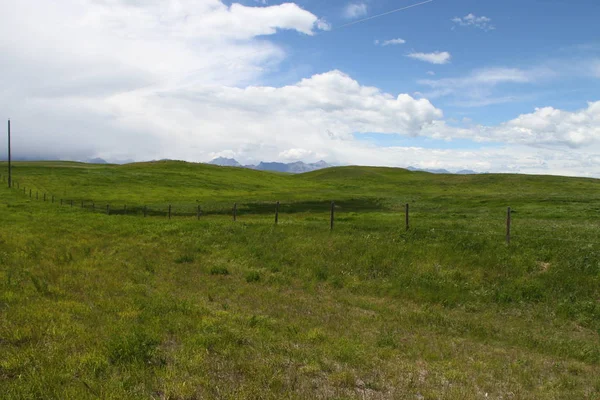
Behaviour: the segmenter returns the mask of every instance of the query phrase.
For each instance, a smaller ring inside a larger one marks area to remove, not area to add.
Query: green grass
[[[203,398],[474,399],[542,399],[600,398],[600,180],[509,175],[441,176],[395,169],[354,167],[334,168],[296,176],[174,162],[135,164],[122,166],[48,162],[15,164],[14,179],[34,192],[34,200],[15,189],[0,189],[0,398],[132,398],[199,399]],[[504,240],[506,206],[514,208],[512,244],[507,246]],[[82,200],[110,206],[115,212],[109,216],[79,207]],[[337,202],[334,232],[329,231],[329,201]],[[411,230],[405,232],[403,204],[411,204]],[[279,225],[274,225],[275,201],[281,201]],[[170,221],[161,213],[171,203],[175,214]],[[234,201],[238,204],[238,222],[233,222],[230,214]],[[42,202],[41,194],[56,195],[56,203]],[[58,203],[59,198],[74,200],[74,208]],[[204,214],[196,220],[196,205],[200,205]],[[143,205],[150,209],[148,218],[142,218]],[[118,213],[126,203],[128,214]]]

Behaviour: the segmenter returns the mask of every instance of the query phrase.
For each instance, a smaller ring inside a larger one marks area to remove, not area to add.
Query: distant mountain
[[[241,167],[243,166],[234,159],[230,158],[218,157],[209,162],[209,164],[221,166],[234,167]]]
[[[445,169],[421,169],[410,166],[406,168],[410,171],[426,172],[436,174],[451,174],[451,172]]]
[[[209,162],[209,164],[233,167],[240,167],[264,171],[291,173],[295,174],[313,171],[330,167],[331,165],[322,160],[315,163],[305,163],[300,161],[291,163],[269,162],[261,162],[257,165],[242,165],[234,159],[219,157]]]
[[[95,158],[87,160],[87,163],[94,164],[107,164],[107,161],[101,158]]]
[[[407,169],[411,171],[426,172],[434,174],[452,174],[454,174],[453,173],[445,169],[421,169],[410,166],[405,169]],[[459,175],[463,175],[478,174],[478,173],[472,170],[470,170],[464,169],[466,170],[461,170],[456,172],[455,174]]]

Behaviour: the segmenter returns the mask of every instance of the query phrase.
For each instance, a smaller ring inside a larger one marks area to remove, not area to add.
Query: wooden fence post
[[[124,209],[124,213],[126,216],[127,212],[127,206],[125,203],[124,207],[123,211]]]
[[[171,211],[172,207],[173,206],[169,205],[168,212],[168,218],[171,219]]]
[[[92,202],[92,211],[96,212],[95,211],[95,204],[96,203]]]
[[[333,230],[334,226],[334,222],[335,206],[335,202],[333,201],[331,201],[330,222],[330,230]]]
[[[110,215],[110,208],[108,203],[106,206],[106,214],[109,215]]]
[[[277,201],[276,206],[275,220],[275,224],[278,224],[279,214],[280,203],[281,202]]]
[[[200,220],[201,210],[201,209],[200,205],[197,205],[197,220]]]
[[[409,205],[408,202],[405,206],[405,221],[406,231],[410,230],[409,229]]]
[[[506,230],[506,243],[509,244],[510,244],[511,237],[511,207],[508,207],[507,211]]]
[[[43,200],[45,203],[46,199],[46,193],[44,193]]]
[[[147,215],[147,207],[145,204],[143,212],[144,216],[144,219]]]
[[[233,221],[236,221],[237,217],[237,203],[234,203],[233,212]]]

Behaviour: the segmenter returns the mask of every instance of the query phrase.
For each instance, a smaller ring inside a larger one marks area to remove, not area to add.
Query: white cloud
[[[452,19],[456,26],[470,27],[474,27],[485,31],[496,30],[495,26],[491,24],[491,19],[485,16],[481,16],[479,17],[471,13],[463,17],[456,17]]]
[[[312,161],[316,161],[327,156],[326,154],[316,152],[302,148],[291,148],[293,149],[288,149],[279,153],[278,159],[288,161],[305,161],[307,160]]]
[[[487,68],[475,70],[463,77],[438,79],[425,79],[417,81],[419,84],[430,87],[431,91],[425,93],[424,96],[428,98],[436,98],[453,95],[457,98],[456,105],[469,107],[503,103],[517,100],[514,96],[494,96],[493,89],[497,86],[505,84],[533,84],[538,82],[542,82],[556,76],[555,72],[549,68],[539,67],[529,69],[507,68],[498,67],[496,68]]]
[[[375,44],[378,45],[384,46],[395,45],[405,44],[407,42],[403,39],[399,38],[395,39],[392,39],[383,41],[375,40]]]
[[[342,14],[345,18],[350,19],[354,19],[359,18],[364,16],[368,14],[368,9],[367,4],[363,3],[349,3],[344,9]]]
[[[94,157],[142,160],[168,158],[205,162],[216,155],[233,156],[243,163],[274,159],[315,161],[321,157],[332,163],[457,168],[496,171],[544,172],[600,175],[599,103],[590,103],[587,108],[574,112],[545,107],[493,127],[470,123],[464,128],[444,123],[442,111],[425,98],[416,99],[407,94],[389,93],[360,83],[338,70],[317,74],[287,86],[256,85],[286,57],[286,53],[268,38],[284,28],[308,36],[323,28],[320,18],[294,4],[264,7],[227,6],[218,0],[172,0],[160,2],[143,2],[128,0],[65,0],[53,3],[24,0],[0,3],[0,88],[0,109],[12,118],[14,155],[83,159]],[[492,88],[503,83],[537,83],[543,70],[491,69],[475,71],[466,77],[421,81],[433,91],[468,92],[477,87]],[[449,140],[460,138],[506,145],[472,150],[437,150],[407,147],[376,147],[354,138],[362,132],[396,133]]]
[[[432,53],[414,53],[408,54],[408,57],[422,61],[434,64],[446,64],[450,62],[451,58],[451,54],[448,52],[441,52],[437,51]]]
[[[433,71],[427,71],[427,75],[434,76],[437,74]]]

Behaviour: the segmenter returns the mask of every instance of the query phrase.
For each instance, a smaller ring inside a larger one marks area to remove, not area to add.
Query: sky
[[[476,171],[600,177],[600,2],[596,0],[297,0],[293,2],[270,0],[60,0],[53,2],[0,0],[0,118],[11,119],[14,158],[86,160],[99,157],[108,161],[170,159],[205,162],[217,157],[234,158],[244,165],[264,161],[325,161],[334,165],[364,165]],[[3,140],[0,149],[5,160],[6,144]]]

